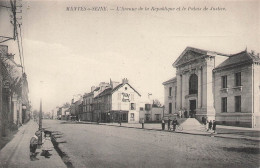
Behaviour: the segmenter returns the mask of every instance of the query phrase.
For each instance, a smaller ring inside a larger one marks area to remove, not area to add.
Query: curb
[[[260,142],[260,138],[258,141],[258,139],[254,139],[246,137],[231,137],[221,136],[220,134],[216,134],[206,133],[207,134],[200,133],[202,134],[198,133],[184,132],[173,132],[175,133],[183,134],[196,135],[203,136],[216,137],[220,138],[235,139],[241,139],[251,141]],[[142,128],[126,126],[113,125],[109,124],[101,123],[97,124],[99,123],[95,123],[80,121],[82,122],[75,122],[75,124],[90,124],[101,125],[110,126],[119,127],[128,128],[145,130],[154,131],[158,131],[169,132],[174,133],[170,131],[158,129],[148,128]],[[213,135],[215,136],[212,136]]]

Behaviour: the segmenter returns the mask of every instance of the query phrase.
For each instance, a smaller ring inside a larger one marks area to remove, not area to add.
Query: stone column
[[[179,72],[177,72],[177,95],[176,108],[178,111],[181,107],[182,109],[182,78]]]
[[[182,74],[182,107],[180,108],[185,108],[186,107],[185,100],[185,95],[187,95],[187,84],[186,80],[187,76],[186,78],[187,74]]]

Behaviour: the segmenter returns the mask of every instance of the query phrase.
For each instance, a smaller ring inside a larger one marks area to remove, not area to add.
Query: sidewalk
[[[42,149],[37,149],[38,154],[37,157],[40,160],[32,161],[30,160],[29,153],[29,143],[31,138],[37,130],[38,126],[34,121],[30,121],[26,124],[19,128],[19,130],[12,140],[0,151],[0,168],[7,168],[5,167],[14,168],[18,168],[16,167],[23,168],[66,168],[66,166],[63,162],[58,154],[55,150],[53,147],[53,149],[50,153],[52,154],[49,159],[42,156],[40,156],[41,150]]]
[[[256,141],[260,141],[260,131],[259,129],[255,129],[239,127],[229,126],[217,125],[217,134],[215,134],[211,131],[212,132],[208,132],[205,130],[185,130],[175,133],[191,134],[196,135],[211,136],[225,138],[238,139],[242,139]],[[153,130],[162,131],[161,124],[159,123],[145,123],[144,125],[144,129],[147,130]],[[142,129],[141,128],[141,124],[137,123],[138,124],[123,123],[122,122],[121,127],[134,128]],[[100,123],[100,125],[116,126],[120,127],[120,125],[117,123]],[[91,122],[81,121],[81,123],[90,124],[98,124],[95,122]],[[165,129],[167,129],[167,125],[166,124]],[[168,132],[168,130],[165,130],[165,132]]]

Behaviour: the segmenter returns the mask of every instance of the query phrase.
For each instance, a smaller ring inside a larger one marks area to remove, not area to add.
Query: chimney
[[[125,77],[122,81],[122,84],[124,84],[128,83],[128,79],[126,78]]]
[[[96,88],[96,86],[92,86],[91,88],[91,92],[93,92]]]
[[[254,55],[255,53],[255,51],[253,50],[251,50],[251,54]]]

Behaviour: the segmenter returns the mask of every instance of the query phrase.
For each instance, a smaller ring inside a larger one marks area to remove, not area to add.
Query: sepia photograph
[[[19,0],[0,0],[0,168],[154,168],[224,168],[260,168],[260,6],[260,0],[167,0],[163,1],[153,0],[138,1],[134,0]]]

